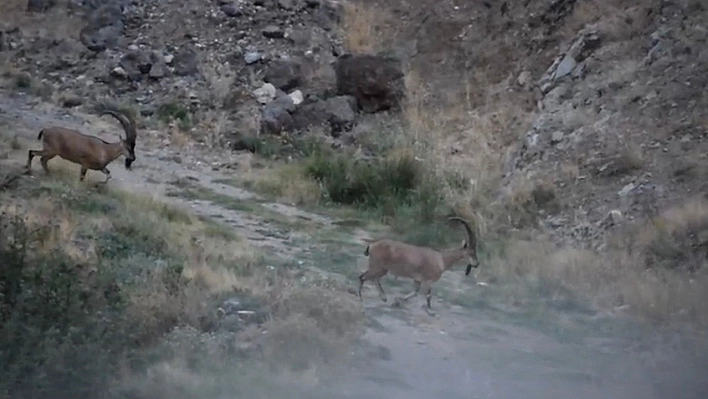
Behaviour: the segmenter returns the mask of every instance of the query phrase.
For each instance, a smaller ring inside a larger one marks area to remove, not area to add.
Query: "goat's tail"
[[[39,133],[37,139],[37,140],[41,140],[42,137],[44,133],[44,129],[42,129]]]
[[[367,246],[364,252],[365,257],[366,256],[369,256],[369,247],[371,246]]]

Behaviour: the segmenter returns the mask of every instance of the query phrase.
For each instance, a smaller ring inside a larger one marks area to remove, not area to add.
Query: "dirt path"
[[[371,321],[361,346],[354,354],[351,372],[327,384],[336,391],[335,398],[574,398],[708,398],[708,355],[702,350],[707,336],[699,337],[698,343],[677,334],[645,332],[618,322],[595,321],[574,314],[561,319],[526,321],[518,316],[487,308],[454,305],[438,297],[434,297],[435,317],[422,310],[423,299],[413,299],[402,309],[381,303],[372,289],[365,294],[365,309]],[[209,162],[175,161],[180,155],[168,149],[139,144],[133,172],[127,172],[119,162],[112,167],[111,186],[164,197],[168,201],[188,208],[198,215],[218,219],[249,239],[252,243],[281,258],[315,270],[321,270],[353,285],[362,246],[339,246],[352,262],[334,271],[321,253],[329,248],[307,232],[287,227],[300,224],[320,233],[336,229],[331,219],[286,205],[270,203],[247,191],[222,183],[231,173],[214,170]],[[50,123],[75,128],[95,134],[116,129],[114,121],[79,114],[71,115],[65,110],[33,104],[21,97],[13,98],[0,94],[0,126],[5,134],[16,135],[35,147],[38,130]],[[449,274],[434,289],[463,285],[473,295],[477,290],[494,288],[476,286],[461,274]],[[176,181],[184,181],[210,194],[208,199],[173,195]],[[406,282],[391,285],[390,280],[384,281],[384,288],[391,298],[410,288]],[[13,152],[5,163],[22,163],[26,154],[25,150]],[[89,178],[99,182],[104,176],[89,171]],[[34,168],[36,176],[43,174],[37,161]],[[348,241],[353,244],[360,240],[352,234]],[[229,206],[226,200],[239,202],[240,206]],[[102,135],[113,140],[116,136]],[[224,158],[216,154],[214,160]]]

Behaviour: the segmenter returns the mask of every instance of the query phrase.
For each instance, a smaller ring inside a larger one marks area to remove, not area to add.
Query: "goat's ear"
[[[462,248],[467,248],[468,246],[468,244],[466,240],[463,240],[461,246],[462,244]]]

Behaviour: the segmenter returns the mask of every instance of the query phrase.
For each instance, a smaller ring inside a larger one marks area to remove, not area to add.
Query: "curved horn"
[[[451,217],[450,216],[449,221],[459,221],[464,227],[467,233],[468,237],[468,244],[469,246],[474,248],[476,245],[476,236],[466,220],[463,219],[458,217]]]
[[[122,112],[118,112],[106,109],[101,112],[101,115],[110,115],[117,119],[121,124],[126,134],[126,140],[131,143],[135,145],[136,132],[135,127],[135,123],[133,119],[129,114]]]

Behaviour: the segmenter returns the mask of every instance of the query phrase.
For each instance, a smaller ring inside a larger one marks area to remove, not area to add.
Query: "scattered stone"
[[[635,185],[634,183],[630,183],[626,185],[618,192],[618,195],[623,198],[628,196],[633,189],[634,191]]]
[[[611,210],[608,215],[611,221],[615,224],[617,224],[621,222],[623,217],[622,212],[618,210]]]
[[[126,79],[128,77],[128,73],[122,67],[118,66],[111,71],[111,76],[122,79]]]
[[[294,91],[288,95],[292,100],[294,105],[299,105],[304,102],[304,98],[303,94],[300,90],[296,90]]]
[[[327,114],[327,118],[331,128],[331,133],[334,137],[338,137],[342,132],[351,130],[356,120],[357,99],[352,96],[339,96],[337,97],[331,98],[326,101],[325,110]]]
[[[261,60],[263,58],[262,57],[261,53],[257,52],[253,51],[255,52],[249,52],[245,54],[244,59],[245,63],[248,65],[253,64]]]
[[[284,36],[284,31],[280,28],[274,25],[270,25],[265,27],[262,31],[262,35],[267,38],[277,39],[279,38],[283,38]]]
[[[68,95],[62,99],[62,106],[67,108],[71,108],[79,106],[83,104],[83,101],[81,97],[74,95]]]
[[[529,71],[522,71],[517,78],[517,84],[522,87],[525,88],[529,88],[531,85],[531,75]]]
[[[551,140],[551,144],[557,144],[563,141],[565,135],[564,134],[562,131],[556,131],[552,133]]]
[[[273,101],[277,94],[277,88],[273,84],[269,83],[265,83],[264,85],[257,89],[253,91],[254,96],[255,96],[257,101],[261,104],[267,104]]]
[[[234,18],[235,17],[239,17],[243,15],[243,13],[241,9],[238,4],[232,3],[227,3],[229,4],[224,4],[221,8],[222,11],[226,16]]]

